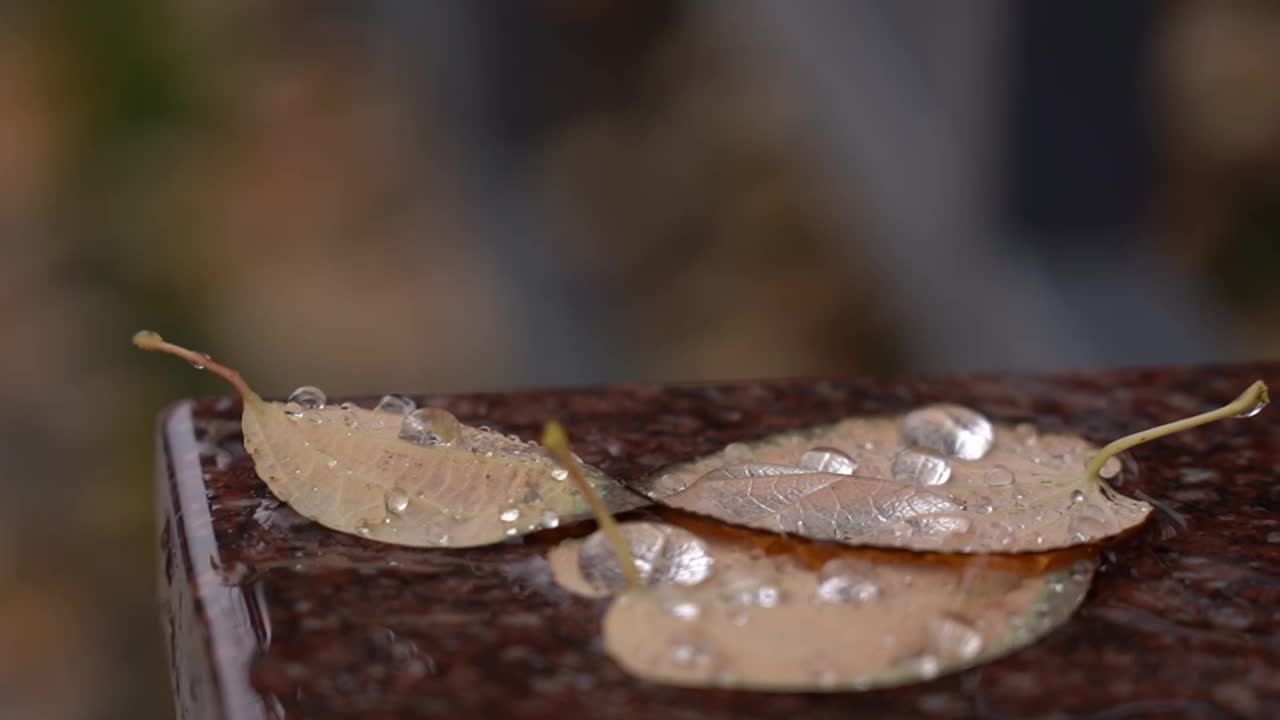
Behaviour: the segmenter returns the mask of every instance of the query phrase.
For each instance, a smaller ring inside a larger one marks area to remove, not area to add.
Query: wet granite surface
[[[1136,449],[1121,491],[1157,502],[1153,519],[1136,533],[1106,547],[1094,587],[1074,619],[1037,644],[985,666],[910,687],[856,694],[769,694],[669,688],[631,679],[604,655],[598,630],[607,603],[573,597],[552,584],[538,542],[520,542],[467,550],[418,550],[378,544],[327,530],[282,507],[258,478],[239,441],[238,402],[217,398],[177,404],[162,420],[159,454],[160,583],[176,705],[184,718],[621,717],[713,718],[1280,718],[1280,412],[1273,406],[1252,420],[1226,421]],[[447,407],[463,420],[534,438],[548,417],[564,421],[582,458],[620,479],[636,478],[738,441],[856,414],[899,412],[931,400],[967,403],[999,421],[1032,421],[1044,430],[1077,432],[1097,443],[1226,403],[1255,378],[1280,388],[1280,364],[1015,377],[980,376],[912,382],[800,381],[418,397],[420,402]]]

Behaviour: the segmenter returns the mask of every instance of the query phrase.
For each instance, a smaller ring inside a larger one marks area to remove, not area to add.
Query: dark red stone
[[[606,603],[572,597],[551,583],[536,541],[465,550],[414,550],[370,542],[321,528],[280,505],[257,477],[239,442],[237,404],[224,398],[179,403],[161,421],[159,496],[162,590],[176,704],[181,717],[230,719],[359,717],[646,718],[1152,718],[1280,717],[1280,413],[1271,408],[1250,421],[1226,421],[1134,450],[1139,472],[1128,474],[1122,490],[1161,503],[1151,523],[1107,549],[1094,587],[1075,618],[1040,642],[997,662],[916,686],[858,694],[771,694],[669,688],[634,680],[603,654],[598,625]],[[903,411],[923,402],[943,400],[969,404],[999,421],[1033,421],[1043,429],[1074,431],[1098,443],[1227,402],[1257,377],[1280,384],[1280,364],[1235,367],[1007,377],[983,376],[896,383],[865,381],[787,381],[701,386],[650,386],[429,398],[468,421],[535,438],[545,418],[564,421],[583,459],[628,481],[737,441],[853,415]]]

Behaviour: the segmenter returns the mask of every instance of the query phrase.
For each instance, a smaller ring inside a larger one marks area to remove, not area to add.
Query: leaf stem
[[[238,372],[213,360],[204,354],[167,342],[157,333],[147,330],[142,330],[134,334],[132,341],[135,346],[146,351],[154,351],[172,355],[185,360],[198,368],[207,370],[219,376],[233,386],[243,400],[257,397]]]
[[[566,470],[579,493],[584,496],[591,508],[602,531],[609,542],[626,579],[628,590],[636,590],[642,586],[629,545],[611,514],[600,497],[588,483],[570,449],[567,433],[559,423],[553,420],[546,423],[543,434],[542,443],[552,454],[558,464]]]
[[[1105,446],[1092,458],[1086,469],[1086,477],[1097,479],[1102,466],[1112,457],[1133,447],[1168,435],[1226,418],[1248,416],[1254,414],[1269,402],[1268,388],[1260,379],[1254,383],[1235,400],[1217,409],[1129,435],[1114,441]]]

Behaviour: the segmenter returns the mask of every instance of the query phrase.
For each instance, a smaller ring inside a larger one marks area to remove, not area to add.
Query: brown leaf
[[[1027,645],[1067,619],[1085,596],[1096,564],[1089,558],[1062,561],[1050,570],[1037,563],[1016,564],[985,556],[968,558],[960,563],[908,553],[842,549],[815,569],[798,553],[767,554],[751,543],[717,534],[701,537],[705,558],[692,565],[712,569],[696,582],[679,582],[675,573],[650,588],[622,593],[615,599],[602,622],[606,652],[631,674],[665,684],[777,691],[844,691],[898,685],[927,679],[989,660]],[[593,538],[568,541],[552,551],[551,565],[557,579],[569,590],[598,597],[602,591],[582,579],[597,570],[594,565],[613,563],[611,555],[585,552]],[[693,536],[681,528],[645,523],[634,537],[650,537],[661,529]]]
[[[326,405],[321,391],[310,387],[299,388],[287,404],[262,400],[232,371],[204,357],[146,335],[137,344],[179,356],[219,374],[233,384],[242,395],[244,445],[253,458],[256,471],[274,494],[302,515],[332,529],[395,544],[429,547],[465,547],[497,543],[514,536],[589,517],[592,511],[567,480],[567,475],[538,444],[463,425],[441,408],[425,408],[411,412],[411,403],[397,396],[386,396],[378,409]],[[586,468],[586,478],[614,513],[640,505],[634,495],[593,468]]]
[[[1122,496],[1085,473],[1086,464],[1098,449],[1076,436],[1037,433],[1031,426],[993,426],[972,410],[946,405],[928,407],[900,418],[855,418],[815,429],[778,435],[750,444],[735,443],[719,453],[667,470],[639,488],[667,505],[759,529],[851,544],[952,552],[1022,552],[1068,547],[1110,536],[1141,523],[1152,509],[1148,504]],[[1120,469],[1118,461],[1105,467],[1103,475],[1112,476]]]

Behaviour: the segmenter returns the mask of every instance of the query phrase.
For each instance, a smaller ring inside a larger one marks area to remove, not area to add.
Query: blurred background
[[[172,716],[153,587],[154,414],[180,396],[226,392],[204,374],[130,349],[129,334],[145,326],[237,365],[262,393],[277,396],[310,382],[335,394],[498,389],[535,385],[819,374],[899,374],[1195,363],[1280,356],[1280,3],[1238,1],[1020,3],[1009,0],[794,0],[522,0],[367,0],[7,0],[0,8],[0,437],[0,718],[160,718]]]

